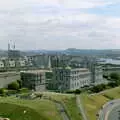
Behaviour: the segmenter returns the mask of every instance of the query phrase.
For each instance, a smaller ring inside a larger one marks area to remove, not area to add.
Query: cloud
[[[17,47],[21,49],[26,49],[45,48],[52,49],[72,47],[81,48],[115,48],[117,43],[120,45],[119,39],[120,37],[119,33],[120,23],[120,19],[119,17],[107,16],[89,13],[88,13],[83,10],[104,6],[108,7],[107,6],[115,4],[119,2],[120,1],[116,1],[112,2],[112,0],[106,1],[108,0],[73,0],[68,0],[23,0],[19,1],[13,0],[9,1],[5,0],[0,2],[0,37],[1,45],[0,47],[7,47],[7,44],[8,40],[14,40],[16,41],[18,46]]]

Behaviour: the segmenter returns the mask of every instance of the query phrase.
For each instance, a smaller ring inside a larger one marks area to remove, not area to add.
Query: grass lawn
[[[100,94],[98,94],[91,96],[89,94],[85,93],[81,94],[81,96],[80,96],[85,110],[86,112],[86,114],[89,119],[90,120],[96,120],[96,114],[100,109],[102,106],[103,105],[107,102],[111,100],[112,99],[108,99],[110,98],[117,99],[115,98],[120,98],[120,87],[116,87],[118,88],[112,88],[114,89],[107,90]],[[106,97],[107,96],[109,97]]]
[[[7,97],[3,98],[4,97],[0,98],[0,115],[3,116],[11,118],[11,120],[62,120],[61,117],[57,111],[55,104],[50,101],[46,100],[22,100],[12,97]],[[25,115],[24,113],[24,109],[25,110],[27,111]]]
[[[67,111],[71,118],[71,120],[82,120],[82,117],[80,113],[79,114],[79,110],[76,105],[76,98],[74,97],[70,98],[68,98],[68,99],[63,101],[63,103],[65,106]]]
[[[59,101],[64,104],[65,108],[67,111],[67,112],[69,115],[71,119],[72,120],[82,120],[81,113],[80,115],[79,110],[76,104],[76,100],[74,95],[70,94],[63,94],[55,93],[51,93],[47,92],[49,93],[43,93],[48,96],[49,96],[53,99]]]

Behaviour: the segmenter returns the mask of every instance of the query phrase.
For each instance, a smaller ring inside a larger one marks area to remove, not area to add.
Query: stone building
[[[88,69],[84,68],[77,68],[73,69],[69,67],[65,67],[67,68],[56,68],[53,70],[54,78],[51,85],[53,86],[51,87],[55,90],[65,91],[68,90],[73,90],[80,89],[80,88],[85,86],[89,86],[91,82],[91,73]]]
[[[21,73],[20,74],[23,86],[24,87],[28,87],[26,88],[32,89],[36,91],[40,91],[38,90],[42,91],[45,91],[46,89],[46,83],[47,85],[46,78],[46,72],[51,72],[47,70],[32,70],[30,71],[21,71]]]
[[[37,68],[46,69],[48,68],[49,70],[51,67],[51,60],[49,55],[43,54],[41,55],[27,56],[29,65],[32,67],[32,66]]]

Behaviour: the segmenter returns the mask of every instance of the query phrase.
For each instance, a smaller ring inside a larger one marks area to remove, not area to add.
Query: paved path
[[[82,114],[83,120],[88,120],[87,116],[86,115],[83,107],[81,102],[80,97],[79,95],[76,95],[76,103],[81,114]]]
[[[63,119],[64,120],[70,120],[67,114],[66,113],[64,108],[62,104],[57,102],[55,102],[56,105],[59,111],[59,112],[61,115]]]
[[[109,101],[111,102],[106,103],[100,111],[99,113],[99,117],[98,120],[120,120],[120,112],[119,114],[120,110],[120,99],[116,99],[118,100]]]
[[[43,99],[46,99],[51,101],[55,103],[57,108],[59,112],[62,117],[63,120],[71,120],[66,111],[63,104],[60,102],[55,100],[48,97],[44,97]]]

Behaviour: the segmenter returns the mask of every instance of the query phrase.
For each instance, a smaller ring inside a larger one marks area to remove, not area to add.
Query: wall
[[[20,73],[16,72],[7,72],[3,73],[0,73],[0,88],[7,87],[8,84],[14,81],[19,80],[20,80]]]

